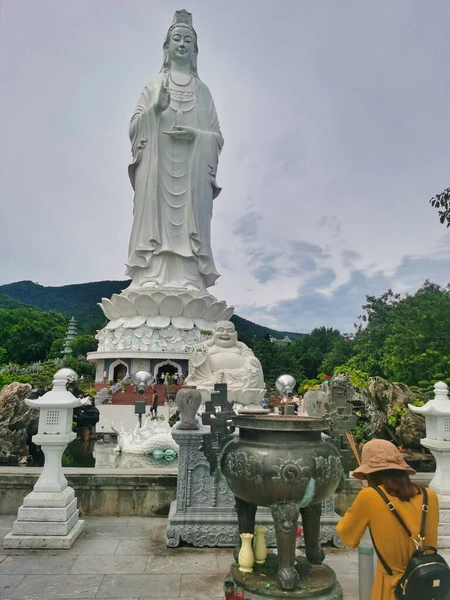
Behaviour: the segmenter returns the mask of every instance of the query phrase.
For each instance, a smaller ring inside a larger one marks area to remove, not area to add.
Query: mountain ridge
[[[119,293],[128,286],[130,280],[111,280],[73,284],[62,286],[46,286],[27,280],[0,285],[0,295],[6,296],[24,305],[29,305],[47,311],[53,310],[62,314],[68,318],[73,316],[79,325],[86,328],[94,325],[100,328],[107,322],[103,313],[97,305],[103,297],[110,298],[112,294]],[[232,319],[239,334],[255,340],[263,339],[269,335],[280,339],[286,335],[293,340],[305,334],[300,333],[275,330],[255,323],[237,315],[233,315]]]

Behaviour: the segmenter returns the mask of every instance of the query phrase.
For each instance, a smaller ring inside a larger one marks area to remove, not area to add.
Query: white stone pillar
[[[45,459],[44,466],[32,492],[25,497],[23,504],[18,511],[18,517],[13,526],[13,530],[5,536],[3,544],[5,548],[46,548],[63,549],[70,548],[83,530],[84,521],[80,520],[74,491],[68,484],[62,470],[61,458],[66,447],[77,436],[72,431],[73,408],[85,403],[66,390],[68,380],[77,378],[76,373],[70,369],[60,369],[54,376],[53,389],[36,400],[27,399],[26,403],[31,407],[40,409],[38,432],[32,439],[35,444],[41,446]]]
[[[425,416],[426,424],[426,437],[421,440],[422,445],[431,451],[436,460],[436,471],[429,485],[438,493],[440,511],[439,530],[439,548],[450,548],[450,400],[448,396],[448,386],[443,382],[437,382],[434,387],[435,396],[433,400],[428,401],[424,406],[420,407],[409,405],[411,411]]]

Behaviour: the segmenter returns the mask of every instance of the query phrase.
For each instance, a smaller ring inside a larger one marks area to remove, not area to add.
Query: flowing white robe
[[[212,285],[218,277],[212,254],[210,237],[213,199],[220,193],[215,177],[219,156],[223,143],[213,99],[207,86],[195,76],[188,86],[178,86],[169,79],[170,107],[159,116],[154,107],[162,83],[166,78],[166,73],[159,73],[145,88],[140,97],[130,125],[133,161],[129,168],[129,177],[135,192],[134,199],[133,224],[130,240],[126,273],[132,277],[132,287],[138,287],[149,281],[161,287],[184,287],[191,285],[203,290]],[[176,139],[161,132],[169,130],[173,124],[189,126],[200,131],[194,141]]]

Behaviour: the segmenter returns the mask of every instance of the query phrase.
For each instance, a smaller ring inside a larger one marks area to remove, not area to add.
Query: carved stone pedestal
[[[210,476],[210,465],[203,453],[199,448],[203,440],[203,435],[209,432],[209,427],[201,426],[199,430],[178,430],[175,425],[171,434],[179,446],[179,455],[177,497],[172,503],[169,514],[167,530],[167,546],[176,547],[183,541],[199,547],[208,546],[215,547],[219,546],[232,547],[238,542],[239,536],[235,506],[235,499],[222,476],[217,480]],[[257,523],[270,527],[266,537],[270,545],[275,545],[275,536],[270,512],[267,508],[264,515],[262,510]]]
[[[213,547],[234,547],[239,541],[238,523],[235,507],[235,499],[222,476],[216,480],[210,476],[210,465],[203,453],[199,448],[203,440],[203,435],[209,433],[209,427],[201,426],[199,430],[178,430],[175,425],[171,434],[179,446],[179,456],[177,494],[176,500],[172,502],[169,514],[166,536],[168,547],[176,547],[183,541],[198,547],[208,546]],[[332,541],[334,545],[341,545],[335,531],[335,527],[340,518],[335,512],[333,498],[330,498],[322,504],[320,539],[321,544]],[[276,547],[276,540],[274,526],[270,508],[259,507],[256,514],[256,524],[267,526],[266,543],[268,547]],[[298,539],[299,545],[303,545],[303,535]]]

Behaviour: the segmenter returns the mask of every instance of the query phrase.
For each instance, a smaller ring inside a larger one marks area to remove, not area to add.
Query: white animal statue
[[[153,420],[148,417],[141,428],[138,423],[133,430],[125,431],[122,425],[120,430],[116,429],[112,423],[111,429],[118,435],[118,444],[114,451],[118,452],[132,454],[147,454],[152,453],[157,456],[162,457],[166,451],[173,456],[173,452],[178,453],[179,447],[172,437],[171,432],[171,427],[167,421]]]

